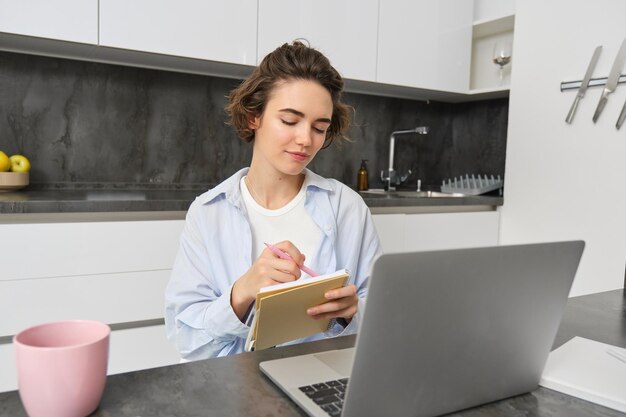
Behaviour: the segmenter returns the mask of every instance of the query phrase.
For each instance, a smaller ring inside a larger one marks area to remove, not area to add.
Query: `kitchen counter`
[[[24,190],[0,193],[0,213],[65,213],[98,212],[154,211],[186,211],[191,203],[204,190],[191,190],[187,189],[179,190],[155,189],[151,190],[95,189],[65,189],[61,190]]]
[[[350,347],[354,345],[355,335],[207,360],[109,376],[100,407],[92,416],[97,417],[122,416],[284,416],[304,416],[303,412],[290,400],[259,370],[258,365],[261,361],[313,352]],[[626,348],[626,334],[623,329],[626,318],[625,290],[616,290],[569,299],[554,345],[554,349],[577,335]],[[539,387],[534,391],[453,414],[459,416],[487,417],[492,416],[538,416],[549,417],[572,416],[591,416],[618,417],[626,414],[545,388]],[[0,394],[0,416],[25,416],[17,391]]]
[[[168,189],[164,188],[136,189],[120,187],[109,189],[100,188],[48,189],[26,189],[8,192],[0,192],[0,214],[62,213],[146,212],[185,212],[196,197],[204,192],[206,188]],[[438,198],[418,198],[392,197],[388,195],[364,196],[365,203],[371,208],[373,213],[422,211],[427,212],[466,211],[477,211],[492,210],[503,204],[503,198],[498,196],[473,196]]]

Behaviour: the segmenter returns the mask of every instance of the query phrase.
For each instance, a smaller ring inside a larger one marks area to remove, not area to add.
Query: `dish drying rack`
[[[473,175],[466,174],[465,177],[461,176],[454,178],[442,181],[441,191],[448,193],[459,193],[469,195],[479,195],[487,193],[491,191],[499,189],[500,191],[500,195],[502,195],[503,181],[500,176],[494,177],[494,175],[489,176]]]

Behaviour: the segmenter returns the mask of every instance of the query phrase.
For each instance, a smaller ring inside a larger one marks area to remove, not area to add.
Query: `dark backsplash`
[[[34,185],[110,184],[115,186],[151,184],[166,186],[209,185],[216,184],[250,162],[251,146],[241,141],[227,124],[224,108],[229,91],[241,82],[236,80],[4,52],[0,52],[0,149],[8,154],[21,153],[30,158],[32,164],[31,181]],[[389,136],[391,132],[426,125],[431,129],[426,136],[409,134],[396,137],[395,168],[402,173],[413,167],[415,172],[408,180],[414,185],[418,177],[424,185],[440,183],[441,179],[466,174],[504,174],[508,107],[508,98],[458,104],[417,101],[347,93],[344,100],[355,108],[353,124],[348,133],[353,142],[333,145],[319,154],[310,167],[316,172],[354,186],[361,159],[369,159],[370,187],[380,187],[379,172],[387,168]]]

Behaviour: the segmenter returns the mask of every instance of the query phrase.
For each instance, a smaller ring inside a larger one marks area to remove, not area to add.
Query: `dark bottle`
[[[369,160],[363,159],[357,176],[357,190],[360,191],[364,191],[369,189],[368,173],[366,163]]]

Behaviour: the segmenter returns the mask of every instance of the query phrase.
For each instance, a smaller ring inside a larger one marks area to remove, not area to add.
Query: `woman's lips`
[[[287,151],[287,152],[291,157],[297,161],[301,161],[299,162],[306,160],[308,156],[306,153],[296,152],[291,152]]]

